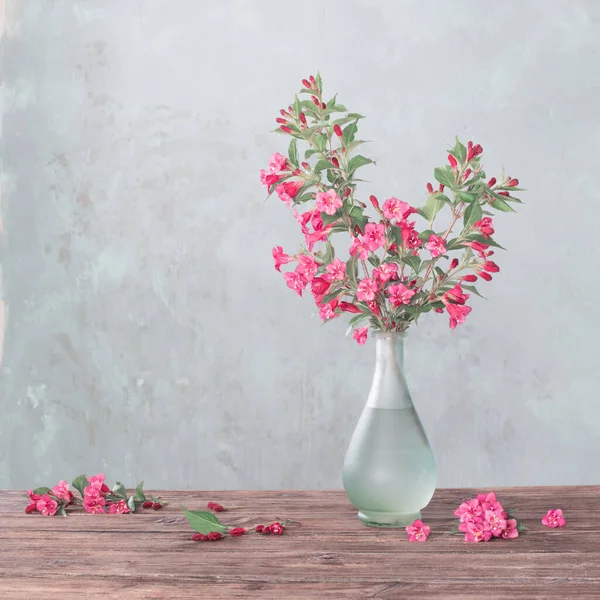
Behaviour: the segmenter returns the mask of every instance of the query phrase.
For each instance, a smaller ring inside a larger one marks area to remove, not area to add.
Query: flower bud
[[[455,269],[458,265],[459,264],[459,260],[456,258],[455,258],[451,261],[450,265],[450,269],[452,270]]]
[[[291,128],[285,125],[281,125],[280,128],[280,129],[286,133],[292,133],[292,132]]]
[[[436,313],[443,313],[444,311],[443,309],[438,307],[434,309]]]
[[[427,183],[427,185],[426,187],[428,192],[431,194],[433,193],[433,187],[431,183]]]
[[[154,502],[151,500],[147,500],[143,502],[142,507],[142,508],[147,509],[151,509],[153,506]]]
[[[506,185],[508,187],[515,187],[519,185],[519,180],[515,178],[510,178]]]
[[[243,527],[234,527],[229,530],[229,534],[230,536],[235,537],[245,535],[247,529]]]
[[[223,538],[223,537],[222,533],[218,532],[209,532],[211,533],[207,534],[208,540],[213,541],[219,540]]]
[[[439,187],[439,192],[443,192],[445,188],[446,187],[442,184],[440,184]]]
[[[472,283],[477,281],[477,276],[472,274],[468,274],[470,275],[466,275],[461,278],[462,281],[470,282]]]
[[[379,210],[380,208],[377,198],[373,195],[371,195],[370,198],[369,198],[372,205],[375,209]]]
[[[337,158],[335,157],[331,157],[330,161],[334,166],[339,168],[339,162]]]
[[[335,124],[333,128],[334,134],[341,138],[343,137],[343,133],[341,128],[339,124]]]
[[[453,170],[456,171],[457,166],[457,162],[454,156],[450,154],[448,156],[448,161]]]
[[[316,85],[316,81],[315,78],[311,75],[310,74],[309,79],[312,85]]]
[[[280,124],[284,124],[284,125],[288,123],[288,121],[286,119],[282,118],[276,118],[276,122]]]
[[[492,280],[492,276],[488,273],[484,271],[483,271],[479,274],[481,278],[489,282],[490,281]]]
[[[154,510],[159,510],[163,508],[163,504],[162,504],[158,502],[154,502],[152,508]]]
[[[264,530],[264,526],[265,525],[259,524],[255,526],[255,531],[258,533],[262,532],[263,528]]]
[[[464,173],[463,176],[463,182],[467,180],[471,174],[471,172],[472,172],[470,168],[467,168]]]
[[[316,106],[319,107],[320,107],[320,103],[318,99],[313,95],[312,97],[311,95],[311,99]]]
[[[505,196],[505,197],[510,195],[508,191],[500,191],[499,190],[498,195]]]
[[[492,177],[488,182],[488,186],[491,187],[493,187],[497,182],[496,178],[494,177]]]
[[[482,266],[485,271],[492,273],[499,272],[500,270],[499,266],[494,262],[492,261],[485,261]]]
[[[35,502],[30,504],[25,508],[25,512],[28,514],[29,514],[36,511],[37,507]]]
[[[307,80],[306,79],[302,79],[302,85],[306,88],[310,89],[311,87],[311,83]]]
[[[299,113],[299,118],[300,122],[304,125],[306,125],[307,122],[305,114],[302,112]]]

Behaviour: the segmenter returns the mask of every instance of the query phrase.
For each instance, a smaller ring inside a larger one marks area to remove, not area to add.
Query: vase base
[[[403,528],[411,524],[416,520],[421,518],[420,512],[412,513],[397,513],[373,511],[358,511],[358,519],[364,524],[371,527],[388,528]]]

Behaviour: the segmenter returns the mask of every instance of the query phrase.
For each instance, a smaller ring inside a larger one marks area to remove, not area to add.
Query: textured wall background
[[[372,372],[374,350],[344,339],[343,322],[321,327],[308,299],[300,300],[272,268],[271,246],[281,244],[292,251],[301,239],[295,223],[277,198],[265,204],[257,173],[283,140],[270,132],[277,109],[288,104],[302,77],[321,69],[328,92],[338,91],[344,104],[368,116],[361,129],[378,164],[367,192],[421,203],[434,166],[445,163],[445,149],[456,134],[483,144],[489,173],[504,167],[529,189],[521,214],[497,219],[497,239],[511,250],[498,257],[503,271],[485,290],[491,301],[476,300],[467,324],[452,334],[444,317],[432,315],[413,330],[406,349],[409,383],[438,458],[441,486],[600,483],[600,412],[598,382],[600,192],[597,181],[600,146],[600,5],[593,0],[548,1],[314,0],[288,4],[273,0],[103,0],[7,0],[2,49],[3,356],[0,379],[0,487],[23,487],[101,470],[131,484],[143,477],[151,487],[321,488],[339,486],[343,454],[365,399]]]

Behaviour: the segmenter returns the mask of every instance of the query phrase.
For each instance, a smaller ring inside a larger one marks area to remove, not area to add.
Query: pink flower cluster
[[[500,502],[497,501],[495,493],[491,492],[487,494],[479,494],[474,498],[464,501],[454,512],[455,516],[459,517],[458,529],[465,534],[464,541],[469,542],[489,541],[493,538],[512,539],[518,537],[519,533],[517,520],[509,516],[505,511]]]
[[[69,484],[64,480],[62,480],[52,488],[45,493],[41,494],[34,493],[33,489],[26,491],[30,501],[29,505],[25,508],[25,512],[29,514],[37,511],[46,516],[52,516],[56,514],[59,508],[71,505],[75,502],[74,496],[69,488]]]

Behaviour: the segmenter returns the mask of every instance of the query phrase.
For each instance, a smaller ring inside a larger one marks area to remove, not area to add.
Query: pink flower
[[[316,195],[316,207],[320,212],[324,212],[329,215],[334,215],[337,210],[342,206],[342,201],[337,195],[334,189],[330,189],[325,193],[319,191]]]
[[[454,515],[460,518],[460,521],[463,522],[467,520],[481,517],[483,513],[483,510],[479,501],[477,498],[473,498],[464,502],[455,510]]]
[[[277,173],[281,171],[286,169],[287,164],[287,160],[285,156],[284,156],[279,153],[274,153],[271,158],[269,164],[269,170],[273,173]]]
[[[359,254],[359,258],[362,260],[367,260],[369,253],[368,247],[362,241],[355,237],[352,242],[349,252],[351,256],[356,256],[354,255]]]
[[[451,289],[444,293],[442,297],[442,301],[446,304],[453,303],[460,305],[464,305],[466,301],[470,298],[470,294],[464,294],[460,284],[457,284]]]
[[[386,242],[385,231],[385,226],[381,224],[368,223],[365,228],[365,233],[363,238],[364,242],[370,251],[376,251],[380,247],[384,247]]]
[[[339,316],[335,311],[338,305],[339,299],[335,298],[327,303],[320,306],[319,309],[319,314],[320,318],[324,321],[326,320],[335,318]]]
[[[299,224],[303,235],[307,235],[309,232],[307,225],[313,215],[314,211],[309,211],[302,213],[298,213],[295,209],[292,214]]]
[[[483,237],[488,238],[493,235],[495,231],[492,225],[492,219],[489,217],[485,217],[473,225],[474,229],[479,229]]]
[[[398,263],[383,263],[378,267],[373,270],[373,277],[382,284],[386,283],[389,281],[398,277]]]
[[[417,231],[414,230],[415,222],[407,222],[406,220],[402,220],[399,225],[401,229],[401,233],[404,247],[410,249],[414,249],[418,248],[422,245],[422,241]]]
[[[69,488],[69,484],[65,480],[61,480],[58,484],[53,487],[51,491],[54,496],[68,504],[71,499]]]
[[[430,251],[433,258],[438,257],[446,252],[446,248],[445,241],[443,238],[432,233],[429,238],[428,242],[425,244],[425,248]]]
[[[417,211],[408,204],[394,197],[391,197],[384,202],[382,209],[385,218],[396,223],[406,218]]]
[[[467,315],[471,312],[472,308],[468,306],[464,305],[449,304],[447,306],[447,310],[450,317],[449,324],[450,328],[453,329],[459,324],[463,324],[465,322]]]
[[[516,519],[508,519],[506,522],[506,529],[502,533],[502,539],[512,539],[517,538],[519,534],[517,526],[517,522]]]
[[[359,345],[363,345],[365,344],[367,340],[368,330],[368,326],[363,327],[355,329],[352,337],[357,341]]]
[[[330,282],[326,278],[322,277],[314,277],[311,282],[311,292],[316,302],[319,306],[324,296],[330,288]]]
[[[281,246],[273,247],[272,254],[276,270],[279,271],[281,266],[295,260],[294,258],[284,253]]]
[[[278,196],[284,203],[289,209],[294,198],[298,193],[299,189],[303,186],[303,181],[299,180],[289,181],[284,182],[276,187],[275,190]]]
[[[90,488],[95,489],[101,490],[104,484],[105,476],[102,472],[96,475],[88,478],[88,487],[92,487]]]
[[[494,492],[491,492],[487,494],[478,494],[477,497],[484,511],[490,510],[493,511],[499,511],[503,512],[502,505],[497,501],[496,496]]]
[[[501,509],[499,511],[485,510],[485,520],[488,524],[491,532],[494,537],[500,537],[507,526],[507,520],[502,516],[503,512]]]
[[[336,257],[331,263],[326,266],[326,273],[325,277],[328,281],[339,280],[345,280],[346,263]]]
[[[408,534],[408,538],[409,542],[426,542],[431,530],[429,526],[425,525],[419,518],[410,525],[405,528],[406,533]]]
[[[362,312],[360,308],[359,308],[353,304],[343,301],[339,304],[340,309],[345,312],[356,313],[360,313]]]
[[[268,190],[271,186],[279,181],[283,176],[279,174],[270,172],[263,169],[260,172],[260,180],[263,186]]]
[[[308,283],[306,279],[300,272],[294,271],[295,272],[284,273],[284,277],[289,288],[294,290],[300,296],[302,296],[302,293]]]
[[[29,490],[28,489],[27,494],[29,498],[32,503],[36,502],[41,499],[41,495],[33,493],[33,490]]]
[[[104,513],[104,508],[106,504],[105,498],[98,492],[96,495],[91,493],[84,496],[83,503],[84,510],[88,513],[93,514],[99,514]]]
[[[37,509],[43,516],[50,516],[54,515],[57,511],[58,503],[47,494],[43,494],[36,504]]]
[[[563,516],[563,511],[560,509],[550,509],[547,513],[541,520],[542,524],[551,528],[563,527],[566,523],[566,520]]]
[[[356,296],[359,301],[370,301],[374,300],[376,294],[379,290],[379,285],[374,279],[370,278],[362,279],[358,285]]]
[[[476,521],[475,520],[467,522],[467,529],[464,540],[467,542],[474,542],[489,541],[492,536],[492,533],[487,522],[482,520]]]
[[[298,258],[298,265],[296,271],[303,276],[306,280],[308,282],[312,281],[320,265],[311,256],[303,255],[299,255]]]
[[[415,290],[409,289],[402,283],[392,285],[387,288],[387,293],[391,303],[394,308],[396,308],[403,304],[409,304],[411,299],[415,294]]]
[[[126,500],[119,500],[119,501],[110,505],[108,509],[108,514],[121,514],[130,513],[131,511],[128,506]]]

